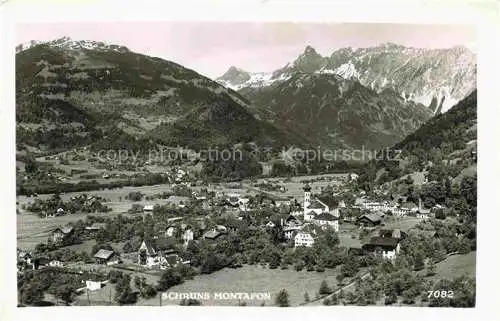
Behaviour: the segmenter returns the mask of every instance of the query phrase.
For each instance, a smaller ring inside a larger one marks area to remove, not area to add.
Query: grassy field
[[[382,222],[385,224],[384,229],[399,229],[406,232],[411,229],[421,221],[421,219],[414,217],[391,217],[386,219]]]
[[[282,289],[286,289],[290,296],[290,303],[294,306],[298,305],[304,301],[304,294],[306,291],[313,300],[322,280],[326,280],[331,287],[336,287],[336,276],[338,272],[336,269],[329,269],[322,273],[302,271],[298,272],[292,269],[283,270],[277,269],[274,270],[257,266],[245,266],[238,269],[231,269],[227,268],[211,274],[197,276],[192,280],[186,280],[183,284],[170,288],[168,292],[186,293],[187,292],[210,292],[213,299],[213,293],[220,292],[271,292],[272,299],[265,302],[265,306],[274,305],[274,296]],[[239,303],[234,300],[212,300],[201,301],[203,305],[236,305]],[[158,295],[154,298],[146,300],[141,298],[137,304],[140,305],[159,305],[159,299]],[[180,301],[169,301],[163,300],[163,305],[178,305]],[[259,306],[263,301],[246,301],[247,305]],[[149,276],[149,280],[154,280],[154,276]]]
[[[476,251],[473,251],[466,254],[454,255],[447,258],[443,261],[437,264],[436,265],[436,273],[431,279],[435,280],[444,279],[452,279],[464,275],[468,275],[475,278],[476,270]]]
[[[17,217],[17,248],[29,250],[34,248],[39,242],[46,242],[50,232],[57,227],[73,222],[75,222],[80,219],[84,219],[89,215],[101,215],[99,214],[74,214],[49,218],[41,218],[34,214],[22,211]],[[109,213],[101,214],[110,217],[118,215],[120,213],[114,212]]]
[[[340,224],[339,229],[338,235],[340,243],[340,246],[343,246],[349,248],[353,247],[356,248],[360,248],[361,246],[361,240],[358,238],[359,234],[359,227],[353,224],[349,223],[342,223],[344,224]]]

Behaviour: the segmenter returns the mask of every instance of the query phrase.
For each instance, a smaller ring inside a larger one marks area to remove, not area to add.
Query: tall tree
[[[277,295],[275,299],[275,304],[280,307],[286,307],[290,306],[289,297],[289,296],[288,292],[284,289],[282,289]]]

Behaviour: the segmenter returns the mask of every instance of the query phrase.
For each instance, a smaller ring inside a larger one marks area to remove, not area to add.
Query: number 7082
[[[454,293],[452,292],[454,291],[438,290],[434,290],[436,291],[431,290],[426,292],[428,292],[428,298],[434,297],[435,298],[453,298]]]

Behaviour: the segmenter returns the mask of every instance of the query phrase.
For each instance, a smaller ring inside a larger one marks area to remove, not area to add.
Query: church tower
[[[304,191],[304,210],[310,205],[311,201],[311,186],[308,184],[306,184],[303,189]]]

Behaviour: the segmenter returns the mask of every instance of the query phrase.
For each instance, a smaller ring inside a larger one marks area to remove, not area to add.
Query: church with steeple
[[[304,199],[303,206],[304,222],[311,222],[317,225],[324,227],[328,226],[333,227],[338,232],[339,226],[339,203],[332,198],[325,197],[313,198],[311,192],[312,189],[310,185],[306,184],[303,189],[304,191]]]

